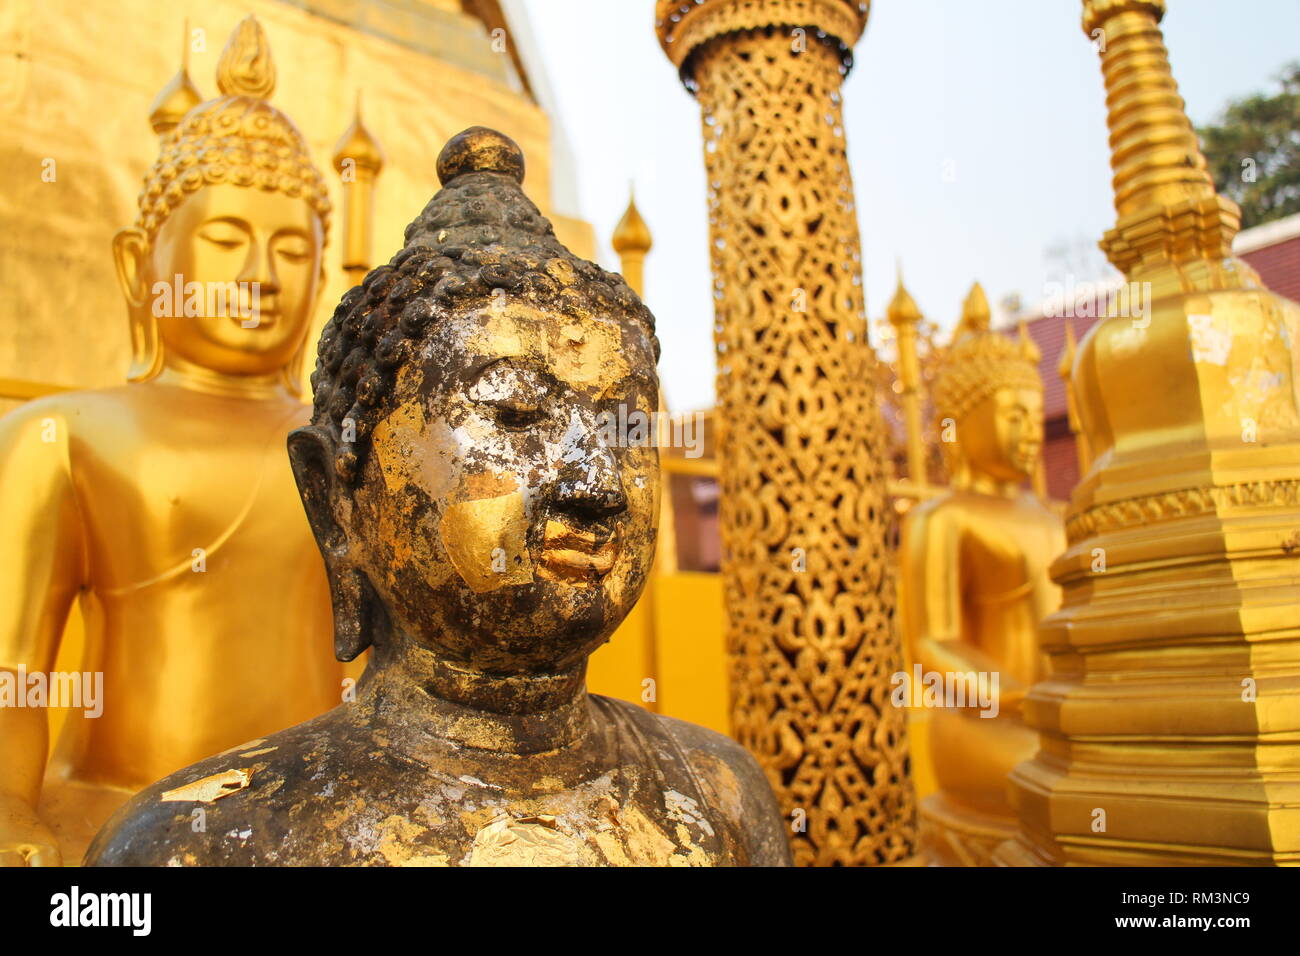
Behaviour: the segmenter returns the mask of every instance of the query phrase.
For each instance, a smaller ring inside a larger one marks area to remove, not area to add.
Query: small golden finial
[[[1017,324],[1021,352],[1024,358],[1036,365],[1041,360],[1041,352],[1037,345],[1029,334],[1025,320],[1021,319]]]
[[[954,342],[964,334],[987,332],[990,327],[991,312],[987,298],[981,284],[976,280],[964,301],[961,318],[952,338]]]
[[[183,34],[181,68],[163,88],[155,98],[150,108],[149,121],[152,129],[160,136],[175,128],[189,111],[204,100],[188,73],[189,57],[189,27],[187,18],[183,24]]]
[[[346,160],[352,160],[354,168],[376,174],[384,167],[385,157],[379,144],[364,124],[361,113],[361,90],[357,90],[353,122],[342,135],[336,146],[336,150],[332,161],[337,172],[344,173]]]
[[[222,52],[217,69],[217,82],[221,93],[228,96],[245,96],[263,99],[269,98],[275,87],[276,74],[267,39],[261,26],[254,16],[250,15],[239,23]]]
[[[611,244],[616,253],[634,252],[646,253],[652,248],[652,237],[647,225],[636,207],[631,182],[629,188],[629,202],[624,214],[617,225],[611,238]]]
[[[1076,340],[1072,322],[1066,318],[1064,326],[1064,334],[1065,342],[1059,359],[1057,368],[1059,377],[1068,382],[1071,376],[1077,350]]]
[[[920,321],[922,316],[914,300],[905,288],[901,270],[901,261],[896,259],[897,287],[894,296],[887,308],[887,317],[890,323],[896,326],[906,323],[916,323]]]

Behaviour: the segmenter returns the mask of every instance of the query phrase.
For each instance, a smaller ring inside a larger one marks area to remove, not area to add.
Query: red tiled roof
[[[1278,293],[1300,303],[1300,236],[1295,236],[1270,246],[1266,246],[1241,254],[1241,258],[1258,271],[1265,286]]]
[[[1065,330],[1067,322],[1073,325],[1076,342],[1080,341],[1096,322],[1096,317],[1084,317],[1047,316],[1026,320],[1027,332],[1042,353],[1038,368],[1044,387],[1044,418],[1048,421],[1067,414],[1067,402],[1064,382],[1058,372],[1061,355],[1065,347]]]

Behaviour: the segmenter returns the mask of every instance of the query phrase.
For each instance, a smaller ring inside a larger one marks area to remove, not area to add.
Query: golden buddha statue
[[[930,861],[950,865],[986,865],[997,844],[1015,830],[1016,821],[1008,799],[1007,776],[1013,766],[1036,753],[1037,735],[1022,723],[1021,706],[1027,689],[1043,672],[1036,631],[1040,620],[1059,606],[1059,591],[1047,575],[1050,562],[1065,548],[1062,522],[1023,484],[1034,472],[1043,441],[1043,387],[1037,372],[1038,351],[1022,330],[1020,343],[990,330],[987,298],[977,283],[966,300],[962,317],[935,384],[934,401],[950,469],[951,490],[911,508],[902,528],[900,622],[912,661],[908,702],[940,707],[930,713],[929,739],[939,791],[921,802],[922,847]]]
[[[52,670],[71,603],[79,596],[86,623],[85,671],[102,673],[102,713],[72,712],[50,759],[46,708],[0,707],[0,864],[75,864],[102,823],[140,787],[207,754],[320,713],[340,701],[341,667],[330,655],[327,585],[283,453],[286,436],[309,417],[297,383],[319,285],[330,202],[299,130],[268,102],[275,76],[261,27],[251,17],[240,24],[220,59],[220,97],[202,104],[184,72],[160,97],[151,120],[162,136],[160,157],[146,176],[136,224],[117,233],[112,249],[130,318],[134,358],[128,385],[54,395],[20,407],[0,421],[0,667],[25,680]]]
[[[720,734],[585,691],[587,660],[630,612],[652,569],[660,488],[657,448],[608,424],[657,408],[657,345],[652,316],[622,278],[570,254],[521,188],[525,157],[507,136],[476,126],[449,140],[436,163],[443,188],[407,229],[405,247],[345,295],[320,339],[312,423],[290,436],[289,455],[334,594],[336,644],[348,655],[374,648],[356,697],[320,717],[190,766],[138,794],[97,836],[86,862],[99,865],[784,865],[791,859],[782,819],[762,770],[743,748]]]

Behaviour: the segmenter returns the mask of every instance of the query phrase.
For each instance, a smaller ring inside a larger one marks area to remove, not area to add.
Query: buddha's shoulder
[[[132,798],[101,830],[87,853],[85,865],[114,866],[209,865],[252,865],[296,862],[295,835],[325,825],[319,810],[348,804],[352,791],[363,792],[367,763],[383,754],[364,727],[346,718],[345,705],[309,721],[205,759],[156,782]]]
[[[106,430],[113,443],[122,443],[124,423],[155,425],[161,422],[182,419],[192,425],[204,416],[194,414],[211,408],[220,410],[219,421],[230,416],[230,399],[169,384],[142,382],[92,389],[58,392],[28,401],[4,415],[1,421],[11,428],[32,423],[46,424],[50,421],[67,425],[71,433],[83,441],[92,441]],[[287,396],[251,402],[240,408],[240,415],[283,425],[286,432],[310,421],[310,405]]]
[[[970,503],[958,494],[949,491],[915,503],[908,511],[902,520],[904,528],[914,528],[924,525],[932,526],[961,520],[970,511]]]
[[[784,834],[784,821],[767,776],[753,755],[735,740],[714,730],[676,718],[655,714],[629,702],[603,697],[604,702],[625,713],[660,750],[663,757],[675,752],[681,755],[703,792],[702,796],[716,813],[720,814],[747,847],[749,861],[761,865],[785,865],[790,857]]]

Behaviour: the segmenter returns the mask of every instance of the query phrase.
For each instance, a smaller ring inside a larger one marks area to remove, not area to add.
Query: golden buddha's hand
[[[20,798],[12,795],[0,794],[0,866],[10,867],[37,866],[57,867],[62,865],[62,858],[56,838],[41,820],[33,808]]]

